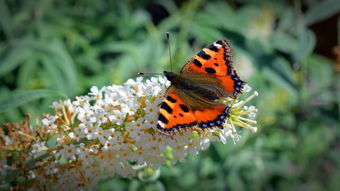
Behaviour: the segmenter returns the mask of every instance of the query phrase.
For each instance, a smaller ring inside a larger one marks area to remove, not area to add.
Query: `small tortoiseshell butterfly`
[[[233,68],[231,54],[232,51],[227,40],[219,40],[210,45],[202,50],[185,64],[181,70],[180,74],[164,71],[166,77],[171,82],[171,86],[167,89],[165,97],[161,105],[157,124],[157,128],[163,133],[170,134],[182,128],[186,128],[194,126],[204,129],[214,127],[220,127],[229,116],[229,112],[230,106],[227,106],[218,101],[221,98],[229,97],[236,98],[241,91],[245,82],[241,80],[236,72]]]

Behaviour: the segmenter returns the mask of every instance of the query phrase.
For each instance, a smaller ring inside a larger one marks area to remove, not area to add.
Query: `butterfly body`
[[[162,132],[168,134],[175,132],[179,129],[196,126],[202,129],[216,127],[221,127],[223,123],[229,116],[229,106],[222,104],[219,99],[229,97],[235,98],[241,93],[244,82],[241,80],[232,66],[231,59],[231,49],[228,42],[224,40],[220,40],[215,42],[202,50],[185,64],[179,74],[164,71],[164,74],[171,83],[171,86],[167,89],[165,97],[160,108],[160,112],[157,124],[157,128]]]
[[[202,74],[176,74],[172,72],[168,72],[164,71],[164,73],[168,80],[171,82],[172,88],[176,89],[178,96],[187,103],[188,107],[193,111],[198,110],[203,110],[207,108],[211,108],[216,105],[223,105],[217,101],[221,98],[228,97],[228,93],[223,87],[219,79],[214,77],[210,75]]]

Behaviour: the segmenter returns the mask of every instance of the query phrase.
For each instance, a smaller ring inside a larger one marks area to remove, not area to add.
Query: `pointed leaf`
[[[13,92],[12,96],[8,97],[7,98],[7,99],[2,100],[2,103],[0,103],[0,112],[4,112],[7,109],[19,106],[29,102],[40,98],[49,97],[55,96],[62,97],[66,98],[66,96],[61,93],[57,91],[44,89],[39,89],[41,90],[31,90],[23,91]]]
[[[336,14],[340,12],[340,5],[339,0],[324,0],[311,8],[306,14],[305,21],[307,25],[311,25],[323,20]]]

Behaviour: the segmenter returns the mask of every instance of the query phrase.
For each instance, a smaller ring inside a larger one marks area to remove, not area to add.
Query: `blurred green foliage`
[[[259,108],[258,119],[259,131],[255,134],[244,131],[242,140],[236,144],[229,142],[225,145],[215,144],[205,151],[196,156],[190,156],[186,162],[172,166],[162,167],[159,177],[146,180],[113,178],[105,181],[98,186],[98,190],[273,190],[340,190],[340,127],[339,114],[340,95],[339,74],[334,71],[334,61],[314,52],[315,46],[319,43],[315,34],[311,29],[312,25],[338,14],[338,30],[340,30],[340,21],[339,17],[340,5],[338,0],[266,1],[247,0],[213,1],[206,2],[202,0],[184,1],[136,1],[72,0],[64,1],[42,0],[36,1],[0,0],[0,123],[20,121],[24,118],[24,113],[30,113],[36,116],[50,111],[48,107],[54,100],[85,94],[92,85],[102,86],[114,83],[123,83],[126,79],[136,77],[137,71],[158,72],[169,69],[169,59],[165,37],[166,32],[171,31],[172,59],[174,70],[178,71],[185,62],[203,47],[219,39],[227,39],[232,43],[235,65],[241,76],[261,95],[253,102]]]

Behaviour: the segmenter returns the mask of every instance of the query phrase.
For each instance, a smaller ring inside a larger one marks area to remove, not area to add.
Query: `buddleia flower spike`
[[[88,95],[75,97],[75,100],[64,100],[53,103],[54,113],[46,114],[42,120],[37,120],[36,127],[28,123],[16,124],[8,124],[4,128],[13,133],[4,133],[1,129],[1,175],[15,173],[15,175],[25,177],[25,181],[18,184],[21,189],[42,189],[47,188],[63,190],[93,190],[98,182],[109,177],[133,177],[142,168],[156,169],[164,163],[174,164],[179,161],[183,161],[188,154],[198,154],[200,150],[207,149],[211,142],[220,141],[224,143],[230,139],[236,142],[240,137],[238,133],[240,127],[256,132],[256,122],[254,118],[257,111],[256,106],[247,106],[250,100],[257,95],[256,91],[244,100],[225,100],[226,104],[234,103],[230,106],[229,117],[224,124],[220,124],[223,128],[212,128],[204,130],[193,130],[181,131],[171,136],[167,136],[160,133],[157,127],[159,105],[162,101],[165,91],[165,87],[168,82],[164,77],[152,78],[143,82],[141,77],[136,80],[129,80],[123,85],[113,85],[100,88],[92,87]],[[10,163],[7,156],[12,156],[14,162]],[[245,86],[244,92],[250,89]],[[13,152],[18,152],[18,155],[13,155]],[[19,142],[23,145],[18,147]]]

